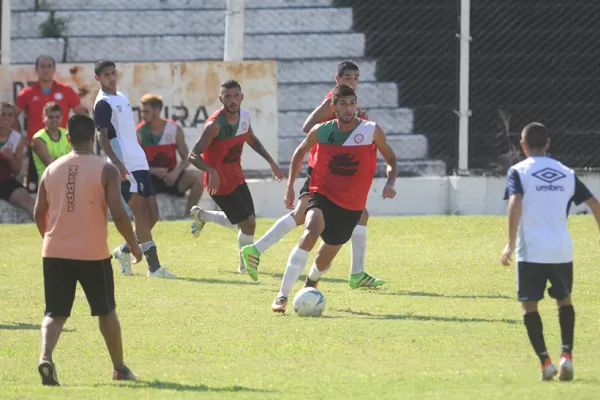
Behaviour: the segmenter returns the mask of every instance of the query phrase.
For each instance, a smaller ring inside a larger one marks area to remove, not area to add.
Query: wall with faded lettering
[[[278,147],[277,69],[275,61],[250,61],[233,63],[219,62],[120,63],[117,66],[119,73],[118,90],[127,94],[136,113],[136,123],[140,121],[139,110],[139,100],[145,93],[154,93],[162,96],[165,104],[163,111],[165,117],[176,121],[183,129],[186,135],[186,141],[191,150],[201,132],[204,121],[221,106],[218,98],[221,81],[232,78],[240,82],[244,95],[243,107],[251,112],[253,130],[273,157],[277,161]],[[94,77],[93,64],[57,64],[56,79],[72,86],[78,93],[84,107],[91,111],[100,86]],[[14,65],[9,67],[1,67],[0,96],[1,101],[13,101],[21,89],[36,80],[33,66],[21,65]],[[270,169],[265,161],[250,149],[246,147],[243,157],[243,167],[249,169]]]

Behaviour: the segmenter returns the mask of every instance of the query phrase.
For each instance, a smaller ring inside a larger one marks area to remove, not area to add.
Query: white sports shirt
[[[508,172],[505,199],[514,194],[522,194],[522,213],[517,236],[517,261],[526,262],[555,264],[573,262],[573,245],[567,224],[568,214],[571,202],[578,205],[593,197],[587,187],[576,177],[575,172],[557,161],[549,157],[530,157],[510,168]]]
[[[100,90],[96,98],[94,108],[94,118],[97,129],[104,128],[108,128],[108,138],[110,139],[112,148],[117,156],[123,163],[130,173],[136,171],[149,169],[147,159],[144,151],[138,141],[132,108],[127,96],[123,93],[119,92],[115,95]]]

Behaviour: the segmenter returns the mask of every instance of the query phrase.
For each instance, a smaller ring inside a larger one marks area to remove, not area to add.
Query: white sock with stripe
[[[252,244],[254,241],[254,236],[252,235],[248,235],[244,234],[241,230],[239,230],[238,235],[238,245],[240,249],[244,246]],[[243,271],[245,269],[245,265],[242,257],[240,253],[240,262],[239,271]]]

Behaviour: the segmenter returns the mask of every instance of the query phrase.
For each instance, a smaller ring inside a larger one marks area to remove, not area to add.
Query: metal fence
[[[467,170],[500,173],[521,157],[518,145],[519,130],[527,123],[535,120],[546,124],[551,134],[553,155],[575,168],[594,168],[600,163],[594,151],[600,142],[596,117],[600,100],[598,77],[600,62],[600,2],[593,0],[562,1],[522,0],[470,0],[470,13],[462,15],[462,22],[469,17],[471,42],[468,69],[470,76],[468,133],[463,132],[469,143],[460,156],[458,119],[460,88],[460,53],[461,0],[245,0],[243,52],[246,59],[277,59],[279,63],[280,160],[285,161],[302,137],[301,123],[333,85],[337,63],[346,59],[356,61],[361,69],[359,101],[369,112],[369,117],[383,126],[402,163],[401,172],[418,175],[454,173],[459,167],[459,159],[468,160]],[[89,62],[102,57],[110,57],[120,61],[223,60],[226,25],[226,0],[134,0],[127,2],[112,0],[97,1],[77,0],[13,1],[12,26],[12,62],[30,62],[34,54],[55,52],[57,60],[67,62]]]

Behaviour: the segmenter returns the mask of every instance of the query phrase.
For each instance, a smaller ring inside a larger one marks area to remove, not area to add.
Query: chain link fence
[[[359,102],[384,129],[400,160],[400,170],[403,175],[443,175],[456,171],[458,156],[457,120],[460,0],[245,0],[244,55],[246,59],[278,59],[279,139],[279,160],[285,163],[303,136],[302,123],[333,86],[338,63],[347,59],[356,62],[361,70],[361,82],[358,90]],[[600,141],[596,124],[597,105],[600,99],[597,73],[600,62],[597,26],[600,2],[589,0],[546,2],[535,0],[471,0],[471,82],[470,99],[469,166],[470,170],[503,174],[508,166],[521,157],[518,142],[520,128],[535,119],[546,124],[552,136],[552,154],[575,168],[590,168],[599,166],[593,150]],[[13,54],[15,63],[29,63],[40,53],[50,53],[60,62],[91,62],[106,56],[122,62],[221,60],[224,54],[225,0],[132,0],[128,2],[113,0],[13,0]]]
[[[505,172],[508,165],[522,158],[518,142],[521,128],[529,122],[538,121],[547,125],[551,138],[550,154],[574,168],[592,168],[600,166],[600,161],[596,154],[600,139],[597,118],[600,105],[599,69],[600,65],[600,32],[597,28],[600,14],[600,2],[586,0],[549,2],[529,0],[514,1],[472,0],[471,31],[471,108],[473,112],[470,122],[470,168]]]

